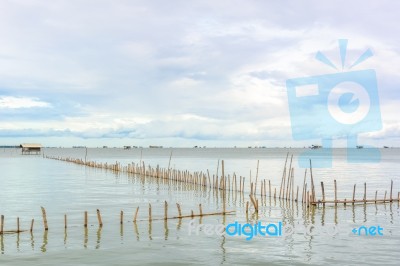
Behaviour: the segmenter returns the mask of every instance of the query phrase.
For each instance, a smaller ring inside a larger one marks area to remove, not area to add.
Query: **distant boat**
[[[124,149],[125,150],[131,149],[131,146],[125,146],[123,147]]]
[[[382,147],[386,149],[390,147],[387,146]]]
[[[103,146],[103,148],[108,148],[108,146]]]
[[[312,149],[319,149],[324,147],[320,145],[319,145],[313,145],[309,148]]]
[[[363,149],[365,147],[361,146],[356,146],[357,149]]]

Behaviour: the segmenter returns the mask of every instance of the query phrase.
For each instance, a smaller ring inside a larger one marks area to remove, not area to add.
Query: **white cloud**
[[[33,108],[37,107],[42,108],[48,108],[52,106],[48,103],[35,98],[20,97],[6,96],[0,96],[0,108],[16,109],[25,108]]]

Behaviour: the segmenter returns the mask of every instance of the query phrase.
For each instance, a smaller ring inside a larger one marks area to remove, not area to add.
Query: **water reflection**
[[[48,237],[48,230],[45,230],[43,234],[43,242],[41,248],[41,252],[45,253],[47,251]]]
[[[87,249],[88,239],[88,229],[86,226],[84,229],[84,241],[83,246],[86,250]]]
[[[137,241],[139,241],[140,240],[138,228],[137,223],[135,220],[133,223],[134,230],[136,235]]]
[[[100,249],[101,238],[102,228],[102,227],[100,226],[97,231],[96,236],[97,236],[95,249]]]

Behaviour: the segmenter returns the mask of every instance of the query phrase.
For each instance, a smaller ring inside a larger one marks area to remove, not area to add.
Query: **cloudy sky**
[[[361,133],[360,142],[375,145],[400,146],[399,92],[400,78],[400,33],[399,4],[394,1],[375,1],[367,4],[363,1],[216,1],[103,1],[95,0],[69,1],[0,0],[0,144],[18,144],[22,142],[37,142],[52,146],[86,145],[91,146],[113,145],[216,146],[300,146],[318,143],[318,139],[299,141],[293,140],[286,84],[287,79],[344,72],[365,50],[370,49],[374,55],[351,70],[375,69],[378,85],[382,127],[379,131]],[[338,39],[348,39],[347,61],[342,71]],[[330,68],[314,58],[319,50],[339,69]]]

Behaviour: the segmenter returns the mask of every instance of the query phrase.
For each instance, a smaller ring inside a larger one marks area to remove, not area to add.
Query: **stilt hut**
[[[41,153],[41,148],[42,148],[41,144],[29,143],[23,143],[25,144],[21,144],[20,146],[22,154],[23,155],[28,155],[35,154],[37,155]]]

